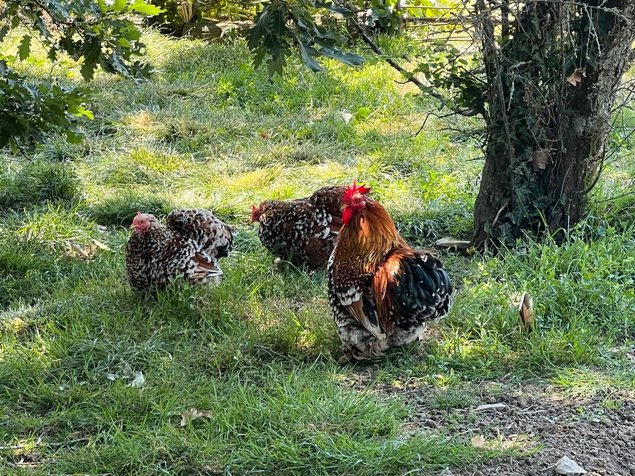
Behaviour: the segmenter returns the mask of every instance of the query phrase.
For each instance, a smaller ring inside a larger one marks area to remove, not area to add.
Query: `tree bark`
[[[600,173],[610,127],[611,115],[620,81],[632,59],[631,46],[635,40],[635,3],[630,0],[612,0],[605,3],[595,0],[574,3],[536,0],[525,4],[515,16],[516,22],[508,27],[508,37],[495,41],[491,11],[483,0],[477,0],[477,11],[488,84],[489,119],[487,125],[486,159],[479,192],[475,205],[475,224],[473,244],[480,247],[491,241],[513,241],[527,231],[555,231],[569,228],[585,216],[587,192],[595,185]]]

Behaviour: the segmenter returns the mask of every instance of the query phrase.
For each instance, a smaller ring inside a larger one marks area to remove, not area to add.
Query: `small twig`
[[[34,160],[29,156],[27,152],[20,143],[19,143],[16,139],[15,144],[23,157],[30,161]]]
[[[9,445],[5,446],[0,446],[0,451],[15,450],[23,449],[31,445]]]
[[[465,434],[472,433],[479,430],[477,429],[479,428],[471,428],[473,429],[468,429],[466,430],[453,435],[451,436],[454,438],[456,438]]]
[[[417,137],[421,132],[425,126],[427,122],[428,119],[432,113],[430,112],[428,112],[425,117],[419,129],[412,137]]]
[[[593,201],[594,204],[603,203],[611,201],[629,196],[634,195],[635,195],[635,190],[630,190],[632,191],[625,192],[625,193],[610,197],[605,199]]]
[[[506,207],[506,205],[503,205],[498,211],[491,225],[493,227],[494,227],[498,220],[502,212]]]

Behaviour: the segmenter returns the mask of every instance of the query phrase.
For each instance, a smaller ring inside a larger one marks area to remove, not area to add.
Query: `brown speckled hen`
[[[264,201],[258,206],[252,206],[251,222],[259,221],[260,225],[258,233],[261,243],[273,254],[291,262],[298,266],[305,265],[314,269],[325,266],[334,247],[336,237],[342,224],[341,198],[346,190],[346,186],[327,186],[317,190],[309,197],[289,201],[271,200]]]
[[[382,205],[368,196],[369,188],[354,184],[344,192],[343,224],[335,248],[328,265],[329,302],[332,310],[345,357],[350,360],[362,360],[381,356],[388,348],[404,345],[421,339],[427,323],[447,313],[452,292],[450,280],[440,261],[428,253],[412,249],[399,234],[392,219]]]
[[[126,268],[129,281],[132,287],[139,291],[152,291],[165,288],[170,279],[181,275],[191,284],[205,283],[209,281],[217,281],[223,273],[218,264],[218,259],[227,255],[232,246],[233,238],[233,230],[208,211],[200,209],[176,209],[167,216],[166,225],[159,222],[153,215],[140,213],[134,218],[131,227],[133,231],[125,249]]]

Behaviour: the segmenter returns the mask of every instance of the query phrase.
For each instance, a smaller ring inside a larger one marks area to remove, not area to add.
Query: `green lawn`
[[[397,76],[387,65],[372,61],[358,70],[332,64],[328,73],[313,74],[293,65],[285,78],[268,82],[263,71],[254,71],[245,45],[211,45],[147,35],[149,56],[157,71],[152,81],[141,83],[100,75],[93,83],[95,120],[86,123],[87,142],[74,146],[54,137],[30,157],[0,155],[0,474],[214,474],[389,475],[417,471],[428,475],[447,467],[463,467],[525,449],[520,447],[497,451],[474,448],[468,435],[452,436],[443,431],[404,431],[403,421],[413,408],[399,390],[403,384],[435,390],[428,395],[440,409],[468,404],[483,383],[539,379],[566,393],[634,395],[635,376],[629,354],[635,335],[635,247],[632,196],[609,200],[628,191],[635,169],[632,143],[618,149],[592,199],[591,217],[568,235],[563,246],[530,240],[498,255],[440,255],[459,290],[449,317],[438,324],[431,342],[390,353],[365,380],[365,368],[338,365],[339,343],[327,304],[325,272],[308,273],[274,262],[264,251],[249,220],[250,205],[264,199],[302,197],[319,186],[360,180],[373,186],[373,195],[388,207],[411,244],[428,245],[440,236],[469,237],[482,153],[468,133],[482,126],[476,121],[430,118],[421,134],[415,135],[432,103],[393,81]],[[129,222],[137,210],[162,214],[177,206],[207,207],[238,229],[235,251],[222,263],[226,279],[217,287],[190,288],[177,283],[155,299],[144,300],[133,292],[124,278],[123,253]],[[534,297],[537,331],[528,336],[520,331],[514,305],[524,290]],[[35,58],[22,66],[35,77],[49,75],[49,65]],[[79,80],[70,62],[55,70],[67,81]],[[182,414],[193,408],[210,413],[181,425]],[[404,48],[397,41],[385,48]]]

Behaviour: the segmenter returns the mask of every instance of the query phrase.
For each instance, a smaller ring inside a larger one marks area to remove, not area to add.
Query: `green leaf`
[[[22,38],[19,45],[18,50],[18,52],[20,60],[26,60],[29,56],[30,54],[31,36],[27,34],[25,34]]]
[[[366,119],[371,113],[372,112],[370,108],[366,107],[362,107],[357,110],[357,111],[354,116],[354,119],[359,122],[360,122]]]
[[[165,11],[164,9],[148,3],[142,0],[135,0],[135,2],[127,8],[129,11],[133,11],[145,15],[150,16],[157,15]]]
[[[315,6],[319,8],[325,8],[332,12],[340,14],[348,18],[354,16],[354,13],[350,9],[343,7],[336,6],[329,2],[330,3],[320,1],[316,1]]]
[[[112,10],[117,13],[122,11],[126,8],[127,4],[127,0],[115,0],[113,5],[112,6]]]
[[[315,59],[314,57],[319,55],[318,51],[300,41],[298,43],[300,50],[302,58],[306,66],[314,72],[324,71],[324,69]]]
[[[57,50],[54,45],[49,50],[47,56],[48,59],[54,62],[55,61],[57,60]]]
[[[87,44],[83,52],[84,61],[80,69],[81,74],[86,81],[88,81],[92,79],[94,75],[94,70],[95,70],[101,54],[101,46],[99,38],[95,37],[85,39]]]
[[[10,26],[9,25],[5,25],[0,28],[0,41],[2,41],[6,35],[10,30]]]
[[[323,55],[334,59],[340,62],[350,66],[358,66],[364,62],[364,58],[356,54],[352,53],[344,52],[336,48],[322,46],[319,52]]]
[[[64,130],[67,142],[74,144],[78,144],[82,143],[84,135],[79,131],[77,127],[73,125]]]
[[[266,8],[258,15],[255,23],[253,27],[249,30],[248,39],[248,46],[251,50],[255,50],[259,45],[260,40],[266,35],[269,28],[270,16],[269,10],[270,9]]]
[[[73,112],[73,116],[74,114],[77,118],[78,117],[84,116],[91,120],[94,120],[94,116],[93,112],[80,105]]]

